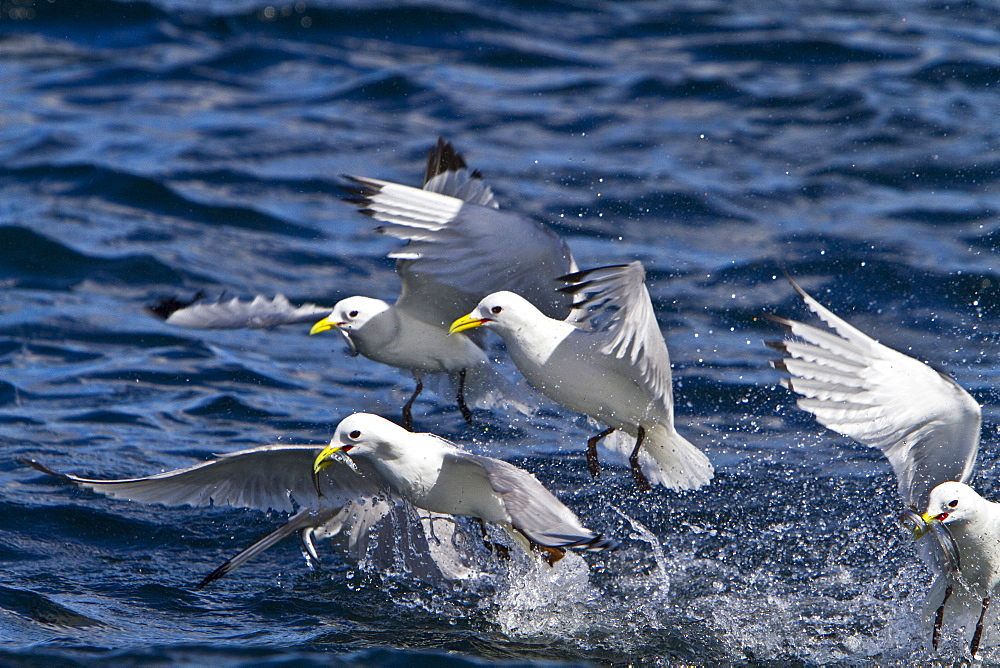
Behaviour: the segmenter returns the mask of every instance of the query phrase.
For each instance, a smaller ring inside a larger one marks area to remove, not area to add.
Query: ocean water
[[[950,374],[984,406],[983,440],[975,486],[998,499],[1000,257],[1000,6],[988,0],[949,2],[542,1],[268,2],[253,0],[8,0],[0,3],[0,549],[0,662],[7,665],[80,664],[344,665],[598,663],[908,662],[929,659],[918,618],[930,577],[893,518],[899,504],[890,468],[877,453],[825,430],[795,407],[763,343],[780,335],[763,313],[808,319],[782,272],[869,334]],[[467,426],[448,399],[426,392],[415,406],[416,425],[531,469],[590,525],[624,542],[619,552],[568,558],[551,572],[514,559],[473,584],[425,583],[356,566],[336,546],[320,545],[325,566],[311,571],[291,540],[202,591],[193,585],[222,561],[279,524],[280,515],[224,508],[164,508],[104,499],[43,476],[20,462],[33,457],[58,470],[96,477],[129,477],[190,465],[217,453],[277,442],[324,443],[339,420],[355,410],[396,416],[413,383],[395,369],[347,356],[335,335],[308,337],[308,326],[261,331],[189,331],[164,325],[143,310],[161,297],[274,295],[327,304],[356,293],[393,299],[399,286],[387,253],[396,247],[341,198],[342,173],[419,185],[426,150],[441,136],[452,142],[494,187],[502,206],[543,219],[565,237],[583,268],[641,259],[674,366],[678,426],[717,466],[714,483],[699,492],[637,494],[623,467],[591,482],[581,453],[592,428],[580,417],[549,405],[532,420],[484,410]]]

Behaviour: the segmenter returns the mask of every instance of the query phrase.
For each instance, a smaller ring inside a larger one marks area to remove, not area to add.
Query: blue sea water
[[[821,301],[879,340],[947,371],[984,406],[983,441],[975,484],[987,497],[999,498],[1000,266],[1000,5],[990,0],[947,2],[544,1],[268,2],[253,0],[4,0],[0,5],[0,479],[0,661],[6,665],[71,664],[363,665],[529,663],[903,662],[930,659],[916,621],[930,578],[892,518],[899,507],[891,470],[877,453],[824,430],[794,406],[762,342],[780,335],[763,313],[809,318],[781,273],[786,270]],[[679,430],[710,454],[717,479],[699,492],[637,495],[625,468],[590,481],[581,451],[593,429],[577,416],[550,405],[533,421],[481,410],[469,427],[447,399],[425,392],[415,407],[416,425],[531,469],[592,526],[625,543],[617,553],[585,556],[590,566],[555,582],[501,577],[485,588],[427,584],[358,569],[333,546],[321,545],[326,567],[310,572],[291,540],[203,591],[192,586],[219,563],[276,526],[282,517],[242,510],[150,507],[80,493],[23,465],[22,457],[82,475],[125,478],[185,466],[219,453],[275,442],[324,443],[341,417],[359,409],[394,417],[413,385],[398,370],[344,355],[337,336],[308,337],[308,327],[205,333],[169,327],[143,311],[160,297],[274,295],[328,304],[355,293],[391,298],[399,291],[386,240],[342,198],[340,174],[358,174],[418,185],[426,151],[442,135],[493,185],[502,206],[543,219],[566,238],[582,267],[641,259],[673,361]],[[651,529],[656,545],[641,538],[616,508]]]

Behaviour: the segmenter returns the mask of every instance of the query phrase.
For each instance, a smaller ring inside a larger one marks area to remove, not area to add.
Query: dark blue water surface
[[[376,2],[217,0],[11,0],[0,3],[0,421],[5,452],[0,460],[0,663],[208,663],[226,665],[590,662],[911,661],[929,657],[916,624],[929,577],[892,518],[899,505],[890,469],[878,454],[824,430],[793,406],[762,342],[779,336],[764,312],[808,318],[781,274],[784,268],[823,302],[881,340],[947,371],[984,404],[983,446],[975,485],[988,496],[1000,497],[997,445],[1000,336],[1000,6],[995,2],[570,1],[481,3],[468,0]],[[552,406],[531,421],[482,410],[468,427],[448,399],[425,393],[415,406],[417,425],[533,470],[591,526],[625,542],[617,553],[585,557],[591,567],[557,582],[497,577],[486,586],[426,584],[356,568],[335,545],[321,544],[326,569],[309,571],[291,540],[202,592],[193,587],[210,569],[281,522],[280,516],[242,510],[151,507],[84,494],[25,467],[22,456],[82,475],[125,478],[188,465],[217,453],[277,442],[325,442],[340,419],[356,409],[395,417],[413,382],[394,369],[344,355],[338,336],[308,336],[308,325],[268,331],[200,332],[169,327],[142,310],[161,296],[275,294],[327,304],[356,293],[393,299],[399,290],[386,239],[341,199],[340,174],[359,174],[419,185],[425,152],[440,135],[450,139],[493,185],[503,206],[539,217],[565,235],[582,267],[641,259],[674,364],[679,429],[710,454],[718,475],[699,492],[637,495],[624,468],[591,482],[581,453],[592,428],[579,417]],[[663,548],[639,539],[615,506],[651,529]]]

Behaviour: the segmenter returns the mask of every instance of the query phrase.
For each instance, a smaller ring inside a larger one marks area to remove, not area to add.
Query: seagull
[[[455,530],[453,518],[416,509],[384,488],[375,469],[363,461],[351,467],[330,467],[321,477],[312,475],[312,463],[323,447],[315,445],[262,446],[232,453],[193,466],[141,478],[110,480],[98,480],[57,473],[37,461],[25,460],[27,464],[42,472],[112,498],[152,504],[200,507],[215,505],[294,513],[286,523],[223,564],[198,583],[199,589],[230,572],[289,535],[300,533],[303,549],[310,561],[319,562],[313,540],[345,535],[348,554],[359,561],[368,554],[369,537],[374,533],[380,534],[379,544],[396,545],[400,549],[378,551],[372,556],[376,567],[400,566],[411,574],[429,581],[465,579],[471,572],[467,557],[453,541]]]
[[[571,273],[558,279],[570,284],[559,291],[583,297],[573,307],[587,310],[581,315],[559,320],[547,315],[522,296],[510,291],[499,291],[483,298],[471,313],[454,321],[449,329],[452,334],[479,327],[495,330],[502,338],[513,361],[528,382],[545,395],[568,409],[585,414],[608,427],[588,440],[587,459],[591,475],[598,475],[597,442],[618,429],[635,439],[628,457],[637,486],[642,490],[651,490],[650,481],[672,489],[694,489],[709,483],[714,470],[706,455],[675,431],[673,415],[672,377],[669,355],[644,283],[645,273],[642,263],[637,260],[627,265],[609,266]]]
[[[813,415],[823,425],[862,444],[878,448],[888,460],[894,472],[900,498],[908,509],[929,508],[936,498],[934,491],[944,483],[966,483],[973,474],[980,437],[981,409],[971,395],[950,378],[923,363],[875,341],[825,308],[789,277],[792,286],[810,310],[826,324],[826,330],[769,314],[768,318],[782,327],[792,338],[766,344],[784,354],[784,359],[772,362],[772,366],[789,374],[781,384],[800,396],[796,405]],[[966,553],[968,543],[937,533],[941,549],[932,557],[941,572],[928,599],[933,601],[940,589],[946,593],[936,613],[931,642],[937,648],[947,602],[955,610],[960,602],[949,596],[954,580],[971,576],[958,566],[968,567],[977,557]],[[915,534],[923,534],[927,528],[917,517]],[[903,516],[912,522],[913,510]],[[957,560],[950,555],[957,549]],[[938,521],[937,527],[949,526]]]
[[[417,507],[434,513],[470,517],[500,525],[525,549],[538,548],[544,551],[550,564],[559,559],[567,547],[594,551],[617,548],[618,544],[584,527],[575,514],[542,485],[533,475],[507,462],[466,452],[453,443],[430,433],[413,433],[381,417],[365,413],[357,413],[342,420],[329,444],[313,461],[314,474],[319,475],[346,456],[352,461],[366,461],[391,490]]]
[[[988,501],[966,484],[959,482],[944,482],[931,491],[927,509],[921,518],[926,525],[915,533],[920,536],[936,523],[945,524],[959,552],[960,566],[945,593],[946,598],[939,609],[942,615],[945,603],[953,593],[956,585],[962,588],[964,596],[981,602],[981,608],[970,645],[970,653],[974,660],[983,635],[984,623],[992,593],[1000,583],[1000,504]]]
[[[392,548],[376,550],[372,560],[378,567],[398,566],[427,581],[466,579],[472,572],[472,562],[460,543],[454,514],[499,523],[527,549],[537,546],[551,566],[569,547],[590,550],[614,549],[619,544],[584,528],[576,516],[529,473],[502,461],[471,454],[432,434],[414,434],[381,417],[360,412],[342,420],[329,446],[303,445],[264,446],[231,453],[193,466],[141,478],[100,480],[59,473],[36,461],[24,460],[35,469],[112,498],[170,506],[226,506],[294,513],[286,523],[221,565],[197,584],[199,589],[224,576],[284,538],[298,532],[306,555],[318,563],[314,539],[345,535],[349,554],[358,560],[367,555],[369,543]],[[356,447],[355,459],[344,454]],[[456,512],[446,513],[438,508],[451,508]]]
[[[362,212],[382,223],[375,232],[408,242],[387,256],[393,259],[403,287],[394,305],[375,297],[351,296],[330,307],[308,304],[296,308],[280,295],[271,300],[260,296],[249,302],[234,300],[212,304],[197,303],[168,314],[165,322],[188,327],[240,328],[273,326],[286,323],[315,322],[311,334],[334,330],[344,337],[351,353],[412,372],[417,386],[401,411],[403,426],[412,429],[412,405],[423,390],[425,375],[446,374],[456,388],[456,401],[466,421],[473,420],[465,395],[484,397],[497,388],[500,396],[509,397],[517,393],[505,384],[478,338],[448,336],[448,325],[490,293],[505,288],[530,297],[543,311],[555,317],[567,317],[573,299],[552,289],[552,279],[577,268],[569,248],[556,233],[524,215],[499,210],[494,194],[478,172],[469,170],[464,160],[448,142],[442,140],[430,151],[422,189],[370,178],[348,177],[352,184],[350,201],[360,206]]]

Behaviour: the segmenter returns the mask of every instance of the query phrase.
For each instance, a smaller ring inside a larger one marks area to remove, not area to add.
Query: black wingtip
[[[794,290],[801,298],[805,299],[809,296],[805,291],[796,281],[788,271],[782,266],[782,272],[785,278],[790,284]]]
[[[599,534],[587,545],[586,549],[590,551],[614,551],[620,548],[621,542],[613,539],[605,538],[603,535]]]
[[[196,589],[204,589],[208,584],[225,576],[232,570],[231,560],[227,560],[204,578],[196,585]]]
[[[341,200],[355,205],[364,205],[369,204],[373,196],[378,193],[378,189],[373,187],[364,185],[362,182],[355,180],[356,185],[341,185],[341,192],[345,193]]]
[[[619,270],[626,269],[630,266],[626,264],[618,264],[616,265],[609,265],[582,270],[557,277],[555,280],[570,283],[575,283],[580,281],[587,276],[595,272],[609,270]]]
[[[439,137],[436,145],[429,150],[423,181],[423,186],[435,177],[443,173],[467,169],[467,164],[450,142],[446,141],[443,137]]]
[[[565,294],[575,294],[586,289],[593,284],[593,281],[584,281],[580,282],[574,282],[571,284],[557,289],[557,292]]]
[[[791,335],[793,327],[796,323],[794,321],[778,316],[771,314],[764,314],[764,318],[780,327],[784,331]]]
[[[63,480],[69,480],[68,476],[54,471],[37,461],[32,459],[21,457],[23,458],[19,458],[21,462],[37,470],[38,471],[53,477]]]
[[[162,320],[166,320],[175,312],[192,305],[206,297],[204,291],[198,291],[191,300],[187,301],[180,300],[173,296],[162,299],[151,305],[145,307],[145,310],[152,315]]]
[[[382,185],[377,182],[373,182],[369,179],[352,175],[342,174],[341,178],[348,183],[340,184],[339,189],[349,197],[360,197],[369,198],[380,192]],[[345,196],[345,201],[352,201]]]
[[[601,534],[594,534],[592,538],[588,539],[570,535],[551,534],[550,537],[558,540],[564,541],[562,544],[548,547],[561,548],[573,548],[593,551],[614,550],[619,548],[621,543],[615,540],[606,538]]]
[[[764,341],[764,345],[783,354],[787,354],[788,352],[787,346],[785,342],[780,340],[767,340],[769,341]]]

